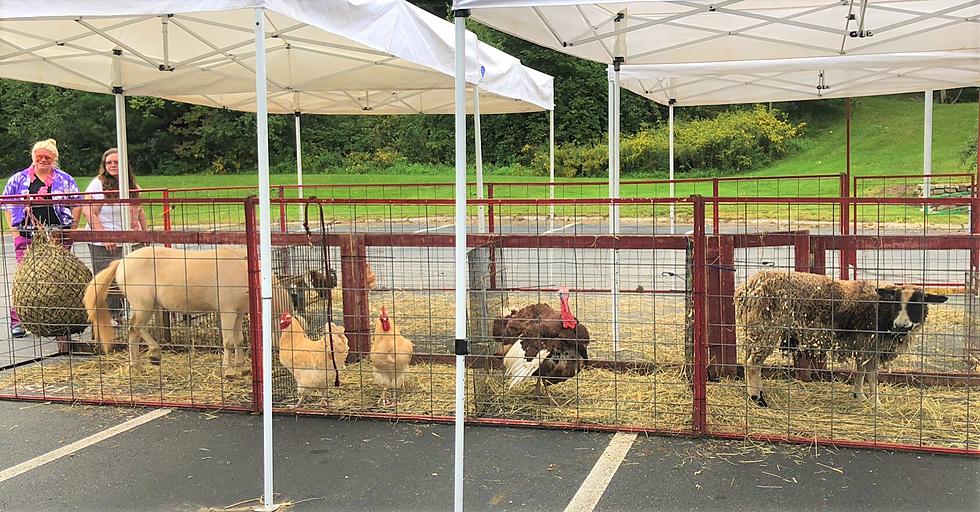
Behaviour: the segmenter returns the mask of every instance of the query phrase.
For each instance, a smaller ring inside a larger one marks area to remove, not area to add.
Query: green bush
[[[795,124],[787,121],[785,114],[759,106],[751,110],[723,112],[710,119],[701,119],[675,124],[675,171],[680,172],[713,169],[724,171],[741,171],[766,165],[792,150],[796,139],[802,135],[805,123]],[[642,130],[631,136],[624,137],[621,142],[621,173],[626,174],[648,174],[665,172],[669,166],[669,136],[666,125]],[[567,144],[556,148],[556,175],[563,177],[585,176],[594,177],[607,175],[608,153],[606,144],[590,146]],[[536,154],[530,166],[539,174],[547,174],[548,155],[546,150]]]

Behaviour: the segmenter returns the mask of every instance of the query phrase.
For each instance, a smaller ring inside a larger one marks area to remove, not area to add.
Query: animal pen
[[[848,197],[836,192],[825,197],[754,196],[551,200],[495,197],[468,203],[469,326],[471,353],[467,358],[466,420],[480,424],[649,432],[972,454],[980,454],[980,377],[977,365],[978,327],[977,272],[980,265],[980,200],[977,196],[930,199]],[[322,369],[324,385],[302,398],[297,394],[296,363],[283,363],[278,345],[262,347],[258,322],[245,322],[250,369],[223,377],[222,336],[230,329],[206,311],[173,310],[154,318],[150,330],[163,346],[159,363],[132,367],[126,351],[79,353],[68,346],[88,339],[88,332],[63,343],[35,336],[6,342],[7,367],[0,373],[0,398],[258,411],[268,398],[278,412],[444,422],[454,419],[452,199],[283,198],[279,232],[272,234],[274,270],[288,293],[291,313],[302,317],[302,334],[313,340],[341,326],[350,350],[345,363]],[[950,299],[930,306],[928,320],[909,335],[908,346],[879,374],[878,401],[852,397],[854,362],[812,353],[775,352],[763,369],[769,407],[760,407],[745,397],[743,327],[736,322],[736,290],[762,269],[820,274],[836,281],[863,280],[921,287]],[[172,192],[128,201],[141,204],[151,222],[150,232],[72,231],[73,252],[88,264],[84,243],[150,244],[191,250],[227,246],[244,247],[249,288],[248,320],[259,318],[257,201],[227,196],[188,197]],[[492,330],[493,320],[539,301],[557,306],[557,289],[569,288],[571,312],[589,330],[588,359],[576,376],[547,387],[551,400],[533,394],[529,385],[508,386]],[[393,403],[382,404],[370,356],[382,306],[415,351],[404,384],[391,389]],[[263,397],[259,353],[273,350],[273,397]],[[15,266],[5,246],[5,297],[9,305]],[[621,219],[619,232],[609,233],[608,215],[615,206]],[[187,294],[201,293],[217,283],[187,283]],[[117,334],[125,334],[127,316],[119,314]],[[215,269],[231,264],[213,257]],[[313,273],[338,279],[311,280]],[[676,226],[668,219],[673,206]]]

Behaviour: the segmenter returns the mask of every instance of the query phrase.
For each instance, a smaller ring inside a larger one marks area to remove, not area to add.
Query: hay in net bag
[[[38,336],[54,337],[83,332],[89,324],[82,300],[85,289],[94,276],[87,266],[45,230],[40,229],[35,231],[33,239],[14,275],[12,297],[13,304],[25,329]]]

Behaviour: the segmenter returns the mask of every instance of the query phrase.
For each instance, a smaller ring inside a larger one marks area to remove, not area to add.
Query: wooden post
[[[820,272],[814,272],[817,263],[811,246],[809,232],[804,230],[794,235],[795,271],[802,272],[825,273],[825,260],[824,251],[821,250]],[[794,366],[797,380],[810,382],[814,378],[813,370],[823,370],[826,362],[820,357],[813,357],[805,352],[794,352]]]
[[[507,310],[507,292],[496,292],[490,286],[492,278],[492,255],[496,250],[492,244],[487,244],[472,249],[467,252],[469,279],[468,331],[471,342],[483,343],[490,341],[492,320]]]
[[[171,206],[169,194],[169,189],[165,189],[162,194],[163,225],[163,228],[165,232],[169,233],[172,229]],[[164,246],[169,248],[172,245],[169,243],[165,243]]]
[[[707,375],[710,380],[717,380],[721,374],[723,354],[722,337],[722,329],[723,319],[721,313],[721,306],[722,300],[720,286],[719,238],[711,235],[708,239],[706,256],[707,278],[706,300],[707,306],[707,339],[708,351],[707,358],[708,370]]]
[[[810,270],[811,273],[826,275],[826,250],[825,243],[821,241],[822,242],[814,242],[810,244],[810,252],[811,250],[810,259],[811,263]]]
[[[280,232],[286,233],[287,229],[287,217],[285,199],[285,186],[279,186],[278,189],[279,211],[279,217],[280,215],[279,224]]]
[[[705,230],[706,220],[704,199],[699,196],[694,196],[693,255],[693,339],[694,343],[693,394],[693,435],[700,436],[707,432],[707,401],[706,397],[707,383],[707,344],[705,328],[706,320],[705,311],[706,271],[705,267],[706,257],[706,243]]]
[[[842,174],[840,186],[840,234],[842,238],[840,245],[838,262],[840,267],[840,280],[849,280],[849,269],[851,262],[851,253],[849,241],[850,227],[850,184],[847,176]]]
[[[257,201],[255,197],[248,197],[245,202],[245,218],[249,305],[249,334],[252,370],[252,412],[257,413],[262,412],[263,393],[262,350],[267,349],[271,351],[272,347],[263,347],[262,340],[262,331],[261,290],[258,237],[256,230],[256,215],[255,208]]]
[[[735,269],[735,260],[734,237],[730,236],[719,236],[719,264],[722,270],[719,275],[720,311],[721,327],[720,331],[721,337],[720,343],[722,348],[721,369],[721,376],[735,377],[738,373],[739,365],[736,342],[735,319],[735,307],[734,300],[736,276]]]
[[[811,264],[811,253],[809,237],[809,232],[804,231],[794,235],[794,264],[796,272],[810,272]]]
[[[713,230],[715,235],[720,234],[720,208],[718,200],[720,193],[720,182],[718,178],[712,178],[713,210]]]
[[[343,314],[345,333],[348,339],[350,351],[347,362],[356,362],[370,353],[370,338],[372,331],[372,313],[369,307],[366,249],[365,236],[356,234],[345,234],[340,236],[341,269],[343,296]],[[392,306],[393,317],[399,314]]]

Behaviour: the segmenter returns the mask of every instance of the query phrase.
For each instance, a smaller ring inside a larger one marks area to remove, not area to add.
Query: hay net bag
[[[14,275],[12,301],[24,328],[35,335],[47,337],[63,336],[84,331],[89,323],[82,300],[84,291],[94,275],[84,263],[45,230],[39,229],[34,234],[33,239]]]

